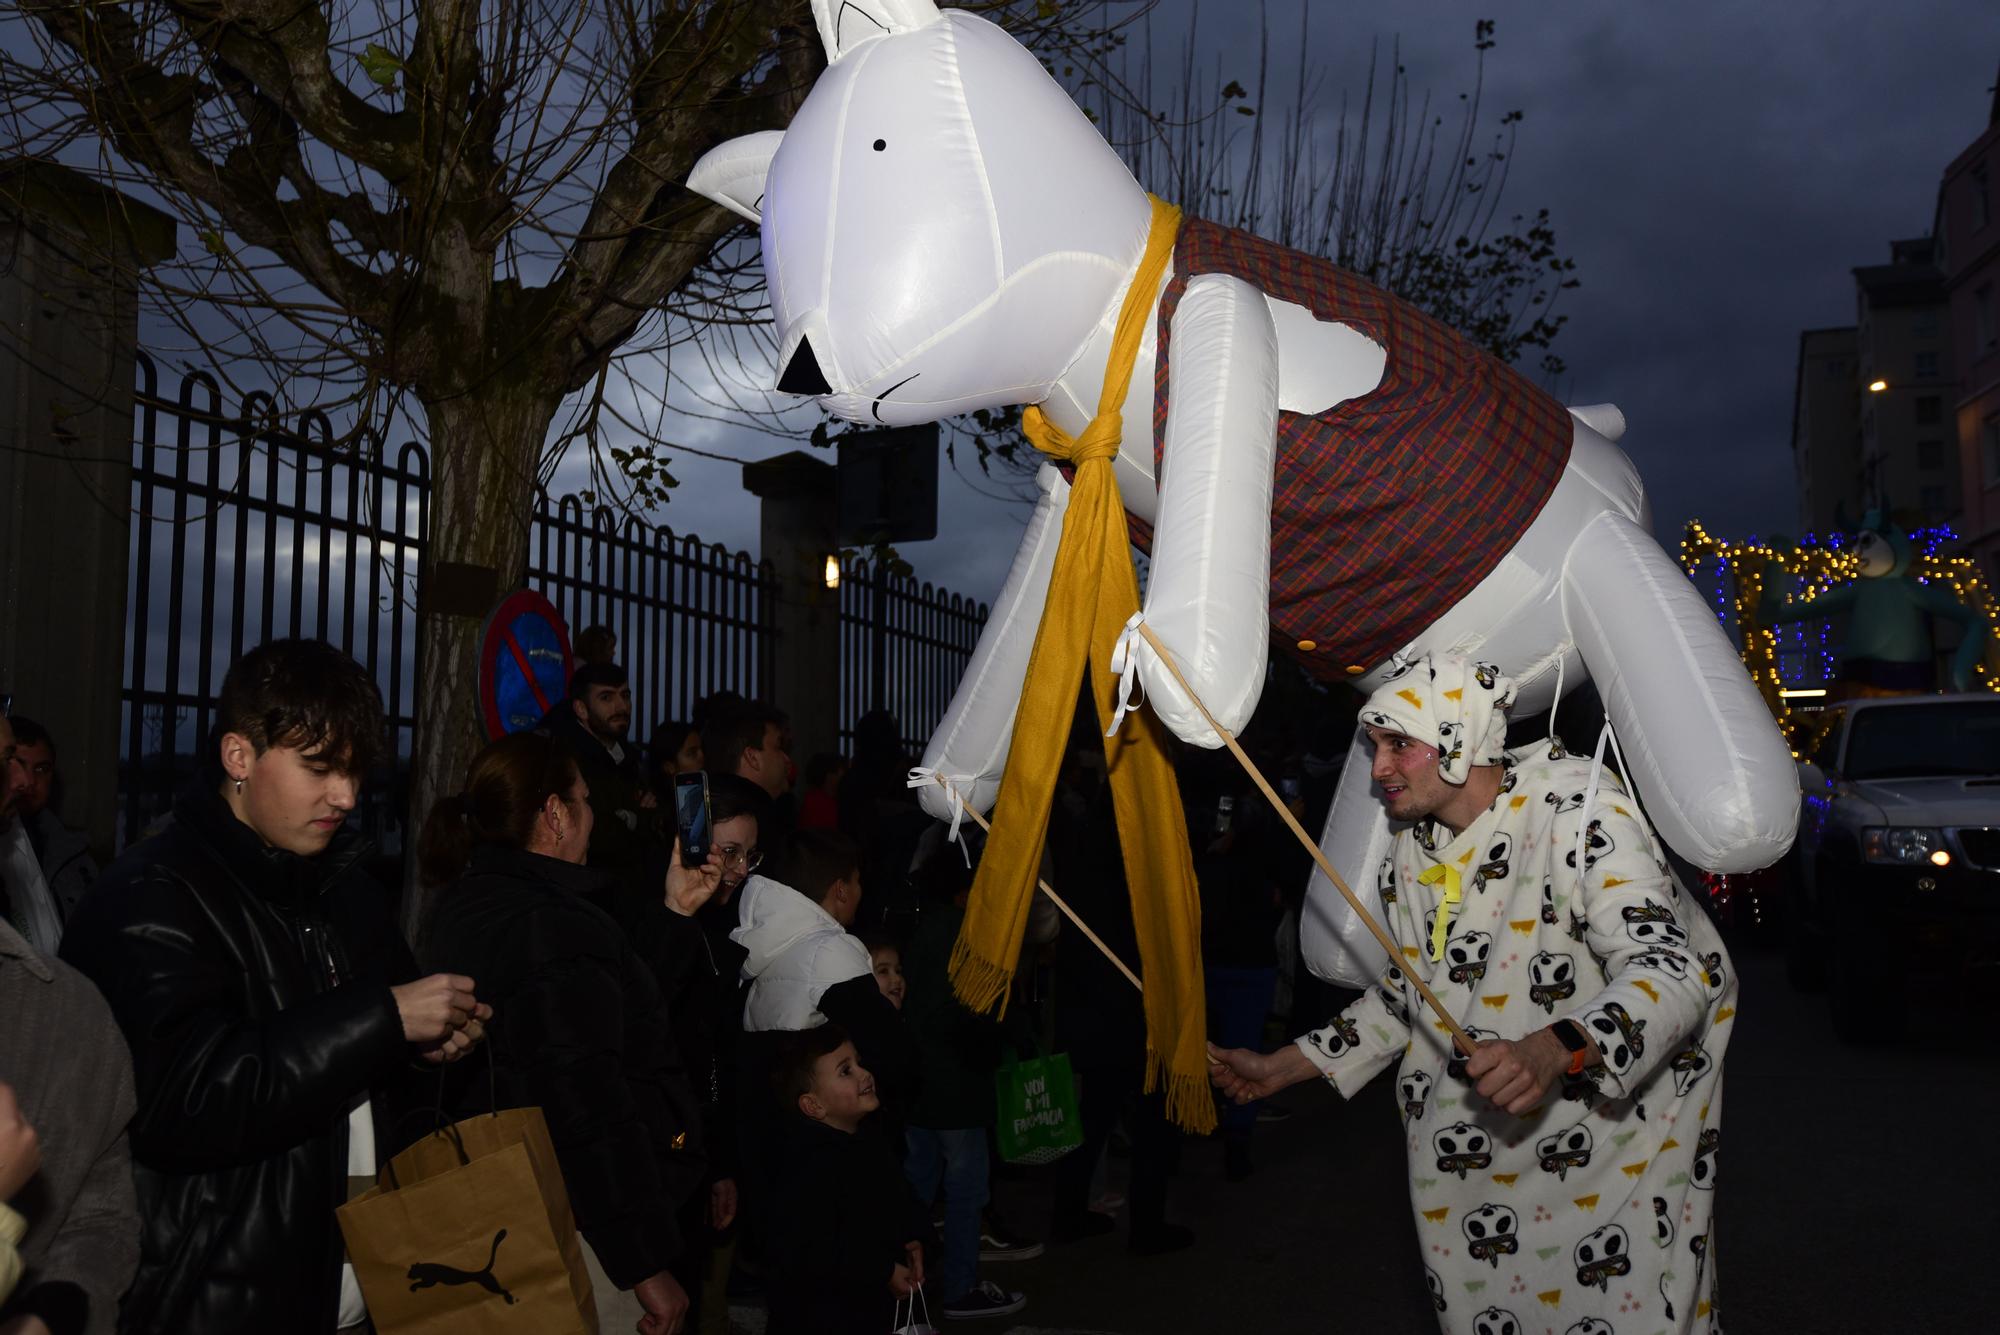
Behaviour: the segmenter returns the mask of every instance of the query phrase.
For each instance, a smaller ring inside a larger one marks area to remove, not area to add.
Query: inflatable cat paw
[[[1142,614],[1222,726],[1238,730],[1256,706],[1273,642],[1321,676],[1369,691],[1425,652],[1477,653],[1519,682],[1522,716],[1550,708],[1561,684],[1595,680],[1653,821],[1668,843],[1700,867],[1733,872],[1769,865],[1789,847],[1799,810],[1793,759],[1711,610],[1651,536],[1643,485],[1617,442],[1624,418],[1608,404],[1570,410],[1447,327],[1329,262],[1195,219],[1167,222],[1100,134],[1030,53],[992,23],[921,0],[814,0],[830,63],[788,128],[723,143],[699,162],[689,186],[759,224],[781,358],[779,385],[858,423],[902,425],[1003,405],[1035,405],[1061,435],[1080,437],[1131,357],[1114,468],[1121,500],[1152,555]],[[1070,498],[1064,475],[1045,465],[1038,505],[974,658],[924,760],[977,809],[994,804]],[[1332,864],[1365,893],[1390,834],[1357,746],[1321,840]],[[1383,957],[1316,875],[1304,934],[1308,960],[1321,975],[1356,983],[1375,975]],[[1126,683],[1181,740],[1208,747],[1220,741],[1143,640],[1119,646]],[[1170,227],[1171,258],[1148,291],[1127,292],[1160,226]],[[1134,349],[1115,346],[1119,313],[1133,304],[1145,316]],[[940,787],[924,799],[941,819],[953,813]]]

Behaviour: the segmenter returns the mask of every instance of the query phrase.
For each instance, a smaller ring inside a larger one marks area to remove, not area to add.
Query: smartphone
[[[682,864],[687,867],[699,867],[706,862],[710,848],[712,825],[708,781],[704,770],[679,774],[675,781],[675,808]]]

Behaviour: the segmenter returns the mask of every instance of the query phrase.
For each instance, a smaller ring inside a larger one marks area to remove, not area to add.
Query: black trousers
[[[1158,1230],[1165,1222],[1167,1185],[1178,1166],[1181,1137],[1179,1129],[1167,1118],[1164,1091],[1142,1094],[1143,1068],[1141,1060],[1088,1064],[1076,1070],[1083,1136],[1083,1145],[1056,1163],[1053,1221],[1057,1229],[1077,1219],[1088,1209],[1091,1182],[1118,1119],[1125,1116],[1132,1145],[1131,1175],[1127,1194],[1131,1231],[1136,1238]]]

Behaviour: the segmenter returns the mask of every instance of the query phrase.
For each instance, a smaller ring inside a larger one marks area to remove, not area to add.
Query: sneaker
[[[1259,1123],[1281,1123],[1292,1119],[1295,1113],[1283,1106],[1265,1099],[1258,1107],[1256,1119]]]
[[[1043,1256],[1045,1249],[1043,1242],[1017,1239],[1008,1236],[996,1225],[989,1224],[982,1229],[980,1241],[980,1260],[988,1262],[1010,1262],[1031,1260]]]
[[[941,1310],[944,1317],[949,1320],[977,1319],[1010,1315],[1025,1307],[1026,1299],[1022,1293],[1005,1290],[990,1280],[980,1282],[964,1295],[944,1306]]]

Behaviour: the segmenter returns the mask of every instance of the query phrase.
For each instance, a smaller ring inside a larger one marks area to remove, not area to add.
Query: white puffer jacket
[[[827,988],[873,972],[868,949],[817,904],[791,888],[764,876],[751,876],[739,894],[739,924],[730,937],[749,952],[742,973],[751,983],[743,1018],[746,1032],[816,1028],[827,1020],[816,1007]]]

